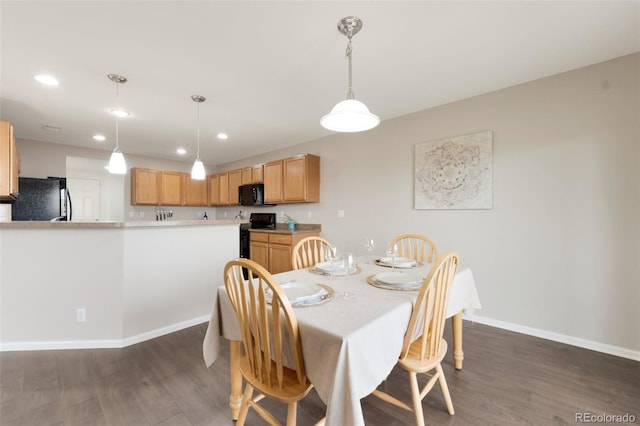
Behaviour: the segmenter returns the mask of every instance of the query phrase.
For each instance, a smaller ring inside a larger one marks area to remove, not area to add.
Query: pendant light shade
[[[197,155],[192,168],[191,175],[192,180],[204,180],[206,176],[204,165],[199,156],[200,147],[200,143],[199,118],[199,105],[207,99],[203,96],[197,95],[192,95],[191,97],[193,101],[197,103]]]
[[[320,121],[322,126],[327,129],[338,132],[357,132],[369,130],[377,126],[380,122],[379,117],[369,111],[365,104],[355,99],[352,87],[352,37],[360,31],[362,27],[362,21],[356,17],[346,17],[338,22],[338,31],[348,38],[348,44],[345,52],[349,62],[349,83],[347,99],[336,104],[329,114],[322,117]]]
[[[114,174],[126,174],[127,168],[125,160],[123,154],[119,150],[119,119],[116,115],[116,146],[113,152],[112,152],[108,166],[109,173]],[[127,78],[123,76],[116,74],[108,74],[107,76],[112,82],[116,83],[116,102],[118,99],[118,88],[119,84],[123,84],[127,82]]]
[[[204,180],[206,176],[204,165],[202,161],[198,159],[196,159],[193,165],[191,172],[191,178],[195,180]]]
[[[116,174],[126,174],[126,163],[123,155],[121,152],[114,150],[111,155],[110,160],[108,165],[108,169],[109,173]]]
[[[377,126],[380,121],[378,117],[370,112],[366,106],[361,102],[354,99],[347,99],[336,104],[329,114],[322,117],[321,121],[321,125],[329,130],[340,132],[356,132],[368,130]]]

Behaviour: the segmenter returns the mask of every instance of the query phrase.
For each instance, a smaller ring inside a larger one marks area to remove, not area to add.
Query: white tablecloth
[[[370,264],[360,263],[361,273],[347,277],[338,277],[332,280],[327,277],[314,274],[305,269],[277,274],[276,278],[281,282],[291,281],[317,283],[331,286],[335,291],[335,298],[319,306],[294,308],[298,321],[307,375],[315,387],[320,397],[327,405],[327,426],[364,425],[360,399],[370,394],[389,374],[397,362],[417,291],[396,291],[377,288],[366,283],[366,277],[390,269]],[[241,340],[238,324],[223,286],[219,289],[203,345],[204,360],[210,366],[219,354],[219,333],[229,340]],[[446,317],[451,317],[462,310],[477,309],[481,307],[470,268],[457,273],[451,289]],[[426,276],[430,265],[409,270]],[[345,290],[353,294],[349,298],[342,295]]]

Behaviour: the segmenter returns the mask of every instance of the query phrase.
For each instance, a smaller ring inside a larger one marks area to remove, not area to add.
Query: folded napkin
[[[414,259],[403,257],[394,257],[396,258],[388,257],[381,257],[377,262],[382,265],[387,266],[393,266],[401,268],[409,268],[414,267],[418,264]]]
[[[320,262],[315,265],[314,269],[320,272],[325,274],[336,275],[344,274],[344,262],[336,262],[332,263],[327,261],[324,262]],[[349,273],[353,273],[357,270],[355,266]]]
[[[328,294],[327,290],[320,285],[309,283],[290,282],[288,283],[284,283],[280,285],[288,299],[292,305],[310,302],[320,298]],[[266,295],[268,303],[270,303],[272,298],[272,294],[269,290]]]
[[[388,286],[392,286],[405,288],[408,287],[419,287],[423,284],[424,277],[418,274],[407,273],[403,272],[386,272],[377,274],[372,278],[378,283]]]

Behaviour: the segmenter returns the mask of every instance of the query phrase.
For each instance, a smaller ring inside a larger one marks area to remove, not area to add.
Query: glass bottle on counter
[[[205,210],[203,217],[203,220],[208,220],[208,216]]]

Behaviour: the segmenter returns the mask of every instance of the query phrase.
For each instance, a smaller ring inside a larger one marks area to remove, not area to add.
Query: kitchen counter
[[[296,228],[292,231],[288,229],[288,225],[286,223],[282,224],[276,224],[276,229],[249,229],[250,232],[258,232],[276,234],[289,234],[287,235],[310,233],[316,233],[321,232],[321,224],[296,224]]]
[[[113,222],[7,222],[0,225],[0,350],[64,349],[122,347],[208,321],[217,289],[223,282],[224,264],[239,255],[239,224],[248,222],[241,220],[167,220],[162,221]]]
[[[120,228],[168,227],[191,226],[211,226],[230,225],[248,223],[247,220],[228,219],[230,220],[180,220],[146,221],[114,222],[107,221],[91,222],[65,222],[35,221],[22,221],[0,222],[0,229],[97,229]]]

